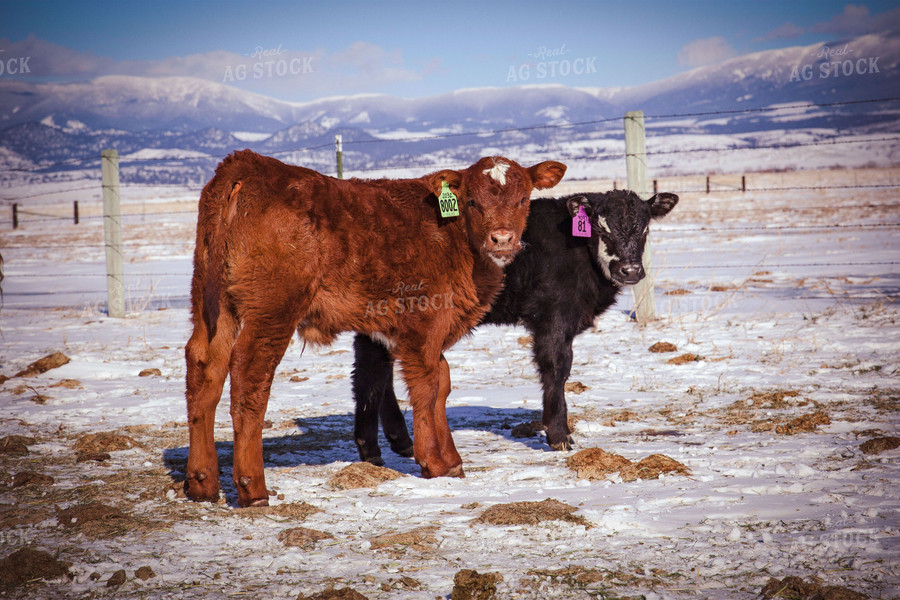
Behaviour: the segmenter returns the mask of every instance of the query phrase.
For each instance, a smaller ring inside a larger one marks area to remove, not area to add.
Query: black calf
[[[677,194],[659,193],[645,202],[632,192],[620,191],[575,195],[559,199],[533,200],[523,240],[527,245],[506,269],[505,287],[481,323],[522,324],[532,334],[534,360],[540,373],[543,390],[543,423],[550,446],[557,450],[569,450],[573,442],[568,425],[564,389],[572,364],[572,344],[574,337],[589,328],[597,317],[612,305],[623,286],[635,284],[644,277],[642,257],[650,220],[668,214],[679,200]],[[412,443],[393,391],[393,361],[386,347],[362,335],[357,335],[354,342],[353,390],[356,403],[355,439],[362,460],[383,465],[377,441],[378,417],[393,451],[406,456],[411,456]],[[591,237],[573,237],[571,224],[582,206],[590,219]]]

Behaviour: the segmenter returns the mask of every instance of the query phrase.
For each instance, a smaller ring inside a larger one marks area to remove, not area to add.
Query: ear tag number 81
[[[442,188],[440,196],[438,198],[440,211],[442,217],[450,217],[459,216],[458,202],[457,198],[449,188],[448,182],[442,180]]]
[[[572,229],[572,235],[576,237],[591,237],[591,228],[589,219],[585,211],[584,206],[579,206],[578,214],[573,218]]]

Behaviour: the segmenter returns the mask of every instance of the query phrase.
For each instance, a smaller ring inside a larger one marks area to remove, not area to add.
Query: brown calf
[[[479,322],[502,286],[502,269],[520,249],[532,190],[554,187],[567,167],[551,160],[526,169],[503,157],[483,158],[463,171],[444,170],[412,180],[339,180],[244,150],[224,159],[200,197],[192,292],[193,333],[186,347],[188,412],[190,443],[185,485],[186,495],[195,500],[213,500],[219,496],[218,461],[213,438],[214,416],[226,376],[230,375],[234,446],[233,476],[240,506],[268,504],[264,475],[261,432],[274,373],[295,331],[309,343],[330,344],[341,331],[356,331],[382,340],[401,364],[414,412],[414,452],[424,477],[465,475],[446,420],[445,402],[450,389],[449,367],[442,353]],[[441,217],[437,198],[447,186],[458,198],[460,216]]]

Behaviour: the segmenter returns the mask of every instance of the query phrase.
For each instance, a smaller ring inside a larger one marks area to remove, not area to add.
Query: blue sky
[[[870,1],[860,4],[827,1],[675,2],[526,1],[522,2],[339,1],[329,2],[201,2],[141,1],[97,2],[1,0],[0,5],[0,61],[27,56],[27,74],[1,74],[0,78],[36,81],[81,81],[108,74],[132,74],[156,77],[185,75],[205,78],[286,100],[306,101],[328,96],[369,93],[422,97],[464,88],[549,83],[595,87],[628,87],[662,79],[695,67],[760,50],[838,40],[885,28],[899,29],[900,9],[896,1]]]

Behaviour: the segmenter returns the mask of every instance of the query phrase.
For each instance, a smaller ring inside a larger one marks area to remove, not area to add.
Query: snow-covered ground
[[[227,388],[216,416],[225,500],[218,505],[190,503],[179,492],[187,451],[183,346],[189,335],[188,300],[196,194],[164,188],[122,188],[128,318],[106,317],[101,218],[86,218],[78,225],[46,216],[68,217],[70,202],[44,205],[18,229],[0,232],[5,278],[0,325],[0,373],[11,376],[42,356],[59,350],[72,361],[35,377],[13,377],[0,386],[0,436],[29,435],[26,455],[0,453],[0,560],[29,545],[71,564],[72,577],[0,590],[0,597],[291,598],[349,586],[368,598],[446,598],[460,569],[500,573],[497,598],[756,598],[769,578],[815,578],[878,598],[900,598],[900,472],[897,449],[869,455],[859,448],[866,440],[900,435],[900,253],[897,186],[900,179],[898,168],[752,175],[746,193],[735,191],[741,180],[719,180],[709,196],[702,178],[660,179],[660,191],[681,191],[682,201],[668,219],[654,224],[653,242],[658,320],[643,328],[629,320],[630,292],[576,342],[571,380],[585,387],[567,394],[578,450],[597,447],[635,461],[652,454],[665,454],[691,471],[650,480],[582,480],[565,464],[573,452],[550,452],[542,437],[513,437],[512,427],[540,418],[541,394],[524,329],[483,327],[448,352],[453,386],[447,412],[466,470],[466,479],[423,480],[414,462],[383,449],[386,466],[403,475],[372,488],[337,490],[328,480],[358,457],[352,439],[352,337],[345,335],[331,348],[290,347],[275,377],[265,433],[266,476],[274,508],[263,513],[234,509]],[[582,522],[551,520],[522,525],[494,525],[478,519],[492,505],[549,498],[569,504]],[[133,439],[140,447],[109,451],[108,459],[75,461],[87,433],[114,432]],[[122,514],[72,522],[65,512],[94,502],[116,508]],[[330,535],[303,547],[288,546],[278,534],[300,526]],[[14,475],[31,471],[53,477],[12,488]],[[605,188],[606,183],[564,182],[558,192]],[[678,348],[669,354],[647,350],[661,340]],[[109,588],[107,581],[124,569],[125,583]],[[146,581],[134,575],[141,566],[155,573]]]

